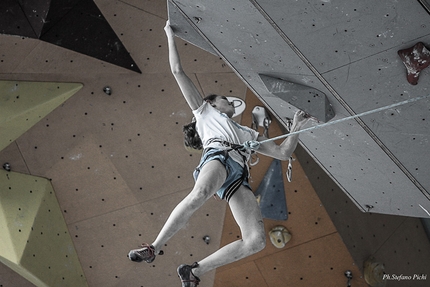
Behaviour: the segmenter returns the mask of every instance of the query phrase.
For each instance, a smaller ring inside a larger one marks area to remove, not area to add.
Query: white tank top
[[[224,150],[231,148],[218,142],[212,140],[216,139],[235,144],[242,144],[246,141],[251,140],[257,140],[259,133],[256,131],[248,127],[240,125],[213,107],[208,102],[204,102],[199,108],[193,111],[196,121],[196,129],[202,141],[204,149],[210,147]],[[243,166],[243,156],[236,151],[233,151],[229,153],[234,160]],[[248,151],[245,156],[248,161],[250,154]]]

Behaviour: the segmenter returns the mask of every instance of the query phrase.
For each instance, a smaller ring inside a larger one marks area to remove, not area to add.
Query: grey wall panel
[[[312,73],[292,50],[285,46],[285,43],[279,35],[271,26],[267,24],[265,19],[253,5],[248,1],[208,1],[172,0],[171,2],[182,11],[191,19],[199,18],[200,20],[194,24],[216,48],[235,67],[252,71],[266,71],[273,72],[281,71],[292,76],[299,75],[312,75]]]
[[[418,206],[420,202],[428,211],[430,207],[429,201],[405,175],[399,168],[381,149],[375,142],[355,121],[353,120],[301,134],[300,138],[305,149],[315,158],[327,173],[348,195],[359,207],[363,211],[369,211],[367,206],[373,206],[372,212],[413,216],[426,216],[425,212]],[[266,102],[278,115],[283,113],[287,107],[277,98],[266,98]],[[341,111],[334,120],[344,117]],[[379,115],[384,114],[382,111]]]
[[[378,145],[354,122],[349,123],[345,122],[338,125],[333,129],[326,129],[316,130],[310,134],[302,134],[301,138],[310,154],[319,161],[327,173],[363,211],[391,214],[399,214],[410,216],[425,217],[426,213],[417,204],[421,204],[429,211],[430,205],[428,200],[392,161],[389,157],[382,153]],[[368,205],[374,207],[369,209]]]
[[[198,31],[189,23],[192,21],[198,22],[201,20],[198,18],[190,19],[184,16],[180,9],[175,5],[171,2],[168,2],[169,20],[170,24],[173,28],[176,36],[187,41],[200,48],[212,54],[217,56],[218,54],[213,48],[210,43],[208,43],[204,37],[198,33]]]
[[[406,80],[406,72],[400,58],[396,58],[396,49],[391,49],[323,75],[357,113],[413,98],[430,94],[429,84],[430,76],[429,71],[425,70],[421,75],[419,84],[415,86],[409,84]],[[428,152],[430,137],[430,98],[363,117],[364,122],[426,190],[430,192],[430,179],[428,175],[428,167],[430,156]],[[422,39],[430,44],[430,36]]]
[[[428,72],[422,74],[422,84],[413,87],[407,83],[405,70],[396,53],[400,49],[413,44],[412,40],[420,38],[427,41],[429,17],[426,11],[415,1],[360,1],[316,1],[311,3],[300,1],[212,1],[170,0],[189,19],[199,18],[191,24],[202,36],[236,72],[239,76],[259,97],[281,122],[294,114],[295,108],[269,93],[258,74],[280,78],[315,88],[325,93],[336,114],[334,120],[397,102],[416,95],[421,95],[428,88],[425,82]],[[353,120],[300,135],[302,145],[328,174],[363,211],[421,217],[428,216],[419,205],[430,211],[430,200],[426,197],[429,187],[424,168],[430,160],[425,151],[428,140],[427,125],[423,121],[418,124],[416,120],[429,114],[429,103],[425,101],[367,116],[358,121]],[[416,133],[415,140],[410,139]]]
[[[430,31],[430,18],[428,14],[418,1],[412,0],[399,1],[385,0],[366,0],[362,1],[346,0],[312,1],[257,0],[256,1],[317,69],[322,73],[364,58],[413,40],[420,36],[428,35]]]

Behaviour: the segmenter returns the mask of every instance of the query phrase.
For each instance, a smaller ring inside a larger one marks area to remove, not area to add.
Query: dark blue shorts
[[[204,153],[198,166],[193,174],[195,180],[197,180],[201,168],[208,162],[213,160],[217,160],[221,162],[225,167],[227,172],[227,176],[226,180],[220,189],[216,193],[220,198],[229,201],[232,196],[238,189],[242,184],[251,190],[251,188],[248,182],[248,178],[247,174],[246,167],[243,167],[229,156],[227,152],[219,149],[211,148]]]

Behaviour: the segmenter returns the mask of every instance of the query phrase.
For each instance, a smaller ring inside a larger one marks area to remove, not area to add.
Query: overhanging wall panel
[[[256,1],[316,68],[323,73],[379,53],[391,48],[416,39],[418,34],[429,35],[430,19],[428,14],[416,0],[400,1],[383,0],[379,1],[367,0],[361,1],[347,0],[313,1],[304,2],[299,1],[267,0]],[[374,11],[380,11],[379,15]]]
[[[263,74],[306,85],[320,90],[326,94],[336,113],[334,120],[351,115],[347,110],[357,113],[405,100],[399,90],[409,88],[408,84],[398,84],[395,98],[379,87],[390,87],[394,83],[407,83],[405,70],[396,53],[397,49],[405,48],[403,43],[412,39],[419,33],[427,31],[424,27],[429,20],[428,16],[417,3],[394,3],[390,1],[380,1],[376,4],[380,11],[388,11],[385,15],[372,15],[365,12],[372,8],[373,2],[343,4],[339,1],[323,2],[316,4],[293,3],[281,1],[225,1],[218,3],[203,1],[196,3],[187,0],[173,1],[193,25],[216,49],[258,96],[265,102],[281,121],[293,115],[295,108],[284,103],[269,93],[257,74]],[[304,146],[335,181],[365,211],[421,217],[428,216],[419,204],[430,211],[430,205],[425,188],[413,177],[419,173],[410,173],[403,162],[396,162],[399,151],[406,160],[413,150],[405,150],[406,144],[399,149],[388,133],[379,131],[392,128],[392,122],[386,120],[392,109],[363,119],[361,123],[355,120],[310,133],[302,134],[301,139]],[[377,92],[367,91],[363,82],[370,83],[376,80]],[[389,71],[381,76],[382,63],[393,63]],[[376,29],[367,29],[368,25],[381,25],[381,32],[374,35]],[[407,117],[417,112],[409,106],[397,109],[408,110]],[[426,165],[430,159],[422,156],[419,163]],[[397,123],[401,127],[405,120],[398,118]],[[419,114],[428,113],[421,105]],[[417,18],[411,22],[411,15]],[[424,146],[424,139],[418,145]]]
[[[425,79],[429,77],[428,73],[422,75],[422,82],[415,86],[410,85],[405,79],[401,61],[395,58],[389,61],[380,59],[391,59],[396,52],[396,48],[384,52],[353,64],[349,67],[340,68],[325,75],[332,85],[354,108],[359,113],[380,106],[384,106],[409,99],[427,95],[430,93]],[[364,122],[412,175],[426,190],[430,191],[430,180],[427,167],[430,159],[428,155],[428,146],[430,139],[430,99],[424,99],[417,102],[403,105],[395,108],[363,117]],[[386,175],[397,178],[398,174]],[[401,196],[405,191],[399,190]],[[368,73],[362,73],[367,68]],[[430,37],[426,38],[430,41]]]
[[[183,12],[216,48],[236,69],[243,69],[252,71],[257,70],[265,74],[281,70],[283,74],[298,75],[304,75],[313,76],[312,72],[304,66],[299,57],[291,50],[285,47],[285,43],[276,31],[268,24],[265,19],[249,1],[227,1],[217,2],[203,1],[197,2],[186,0],[170,1]],[[189,25],[184,22],[179,25]],[[278,52],[282,49],[282,53]]]

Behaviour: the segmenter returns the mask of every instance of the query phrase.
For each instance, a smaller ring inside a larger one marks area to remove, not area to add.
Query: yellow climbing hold
[[[290,232],[283,226],[276,226],[269,231],[269,236],[272,243],[275,247],[279,248],[283,248],[290,240],[292,236]]]

